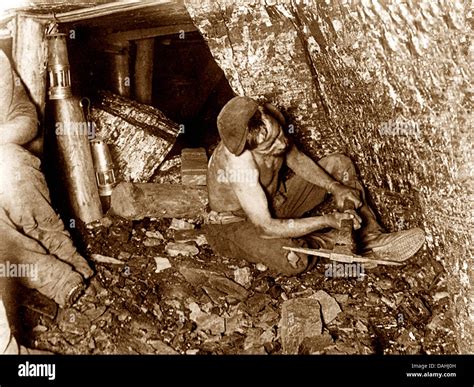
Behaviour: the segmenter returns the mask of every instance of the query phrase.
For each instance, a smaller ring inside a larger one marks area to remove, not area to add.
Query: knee
[[[326,170],[330,174],[334,177],[339,180],[351,180],[355,178],[356,174],[356,169],[354,164],[352,160],[347,156],[343,154],[339,153],[335,153],[324,157],[319,160],[318,164]]]
[[[349,157],[344,154],[340,153],[334,153],[324,157],[319,160],[319,164],[324,167],[337,166],[352,166],[354,165],[352,161]]]

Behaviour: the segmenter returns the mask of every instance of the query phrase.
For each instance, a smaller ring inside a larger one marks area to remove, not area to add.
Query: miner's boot
[[[407,230],[390,233],[367,233],[362,239],[362,255],[372,256],[377,259],[384,260],[403,262],[414,256],[423,245],[425,241],[425,234],[419,227]]]

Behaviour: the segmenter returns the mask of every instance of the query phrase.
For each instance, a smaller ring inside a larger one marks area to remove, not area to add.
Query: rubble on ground
[[[379,267],[366,271],[363,281],[353,278],[325,278],[325,260],[320,261],[311,271],[297,277],[273,277],[270,270],[260,271],[256,265],[215,255],[207,244],[181,236],[182,231],[200,234],[200,219],[146,219],[135,221],[113,216],[95,226],[76,230],[84,242],[85,253],[96,272],[85,293],[70,309],[59,309],[53,302],[30,290],[24,292],[19,313],[28,335],[24,336],[22,344],[63,354],[368,354],[386,354],[455,353],[455,341],[452,328],[454,317],[447,310],[449,298],[445,289],[445,273],[437,266],[429,266],[430,258],[424,253],[418,254],[416,259],[402,268]],[[152,238],[156,243],[144,243]]]

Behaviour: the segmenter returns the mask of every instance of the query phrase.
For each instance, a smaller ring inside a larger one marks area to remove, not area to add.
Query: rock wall
[[[471,156],[472,128],[472,72],[468,62],[473,50],[470,40],[472,17],[467,4],[457,1],[408,0],[404,2],[371,0],[281,1],[218,0],[201,2],[188,0],[185,5],[236,93],[275,103],[283,110],[290,122],[288,133],[315,159],[332,152],[344,152],[354,160],[386,227],[391,231],[417,226],[426,230],[427,242],[422,253],[412,265],[418,273],[430,273],[428,282],[420,283],[415,276],[405,279],[413,286],[417,286],[429,293],[435,289],[448,289],[451,298],[441,334],[455,335],[458,353],[473,353],[474,294],[469,283],[474,281],[471,244],[472,216],[472,169]]]

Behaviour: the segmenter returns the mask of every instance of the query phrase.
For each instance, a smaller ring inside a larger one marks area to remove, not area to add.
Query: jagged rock
[[[252,276],[250,268],[246,267],[242,268],[236,268],[234,271],[234,278],[235,282],[236,282],[248,289],[251,285],[252,281]]]
[[[320,306],[319,302],[315,299],[309,298],[300,298],[285,301],[282,306],[280,325],[280,334],[284,354],[298,354],[298,350],[300,345],[304,339],[321,335],[322,331],[322,326]]]
[[[176,355],[179,353],[161,340],[147,340],[147,344],[151,345],[155,350],[156,354],[161,355]]]
[[[128,260],[131,256],[132,254],[128,252],[122,251],[121,251],[118,256],[117,259],[124,261]]]
[[[438,292],[433,295],[433,298],[436,302],[444,298],[449,297],[450,297],[450,294],[448,292],[444,291],[442,292]]]
[[[274,329],[270,328],[268,328],[261,334],[259,338],[259,342],[263,345],[270,343],[275,339],[275,333]]]
[[[262,272],[266,271],[268,269],[266,265],[265,267],[265,265],[261,263],[257,263],[256,266],[257,270],[258,270]]]
[[[248,296],[248,292],[245,288],[233,281],[217,273],[206,270],[187,267],[184,266],[179,269],[180,273],[184,276],[187,281],[197,287],[207,286],[215,289],[222,293],[223,293],[238,300],[243,300]]]
[[[185,243],[194,242],[199,246],[202,246],[208,244],[204,231],[191,229],[192,230],[175,230],[174,234],[174,238],[175,242],[181,243]]]
[[[299,354],[308,355],[319,354],[323,352],[328,347],[334,344],[334,340],[329,334],[325,332],[324,334],[312,337],[304,338],[299,347]]]
[[[211,300],[214,304],[218,304],[225,300],[226,294],[215,289],[209,286],[208,286],[203,285],[202,288],[205,292],[206,294]]]
[[[385,296],[383,296],[380,298],[382,302],[392,309],[396,309],[396,304],[391,300],[387,297]]]
[[[376,292],[370,291],[367,294],[368,301],[371,303],[375,304],[379,302],[380,298],[380,297]]]
[[[92,306],[83,313],[88,317],[91,322],[93,322],[99,318],[106,312],[107,308],[107,307],[103,305],[99,306],[92,305]]]
[[[389,290],[393,288],[393,282],[391,279],[385,278],[377,281],[376,284],[377,287],[383,290]]]
[[[163,244],[163,240],[162,239],[152,238],[147,238],[143,241],[143,245],[147,247],[152,247],[159,246]]]
[[[421,347],[418,343],[415,336],[412,332],[405,329],[403,329],[401,333],[396,340],[397,343],[402,346],[402,350],[403,350],[408,354],[419,354],[421,349]]]
[[[266,354],[262,341],[261,337],[263,333],[260,328],[251,328],[246,332],[246,336],[244,342],[244,354]]]
[[[399,309],[406,319],[407,319],[411,322],[418,323],[423,323],[427,321],[431,315],[431,312],[424,303],[419,297],[407,297],[404,302],[400,305]]]
[[[129,314],[128,310],[122,310],[121,312],[117,314],[117,318],[120,322],[124,322],[131,317],[130,312]]]
[[[179,255],[189,256],[193,256],[199,254],[199,250],[196,246],[187,244],[175,243],[171,242],[167,244],[165,248],[165,252],[172,257],[175,257]]]
[[[276,284],[275,284],[268,290],[268,294],[274,299],[278,300],[283,292],[283,288],[280,285]]]
[[[322,314],[324,322],[327,325],[331,323],[337,316],[341,312],[341,308],[335,299],[323,290],[320,290],[310,297],[310,298],[318,300],[321,305],[322,309]]]
[[[210,276],[209,279],[209,284],[213,287],[220,291],[237,300],[242,300],[246,299],[248,295],[248,291],[240,285],[229,279],[225,277],[221,276]]]
[[[241,309],[236,309],[231,315],[230,317],[225,319],[225,334],[230,335],[236,332],[242,334],[244,334],[247,329],[252,325],[247,315]]]
[[[147,236],[145,237],[151,238],[163,240],[165,239],[161,232],[159,231],[146,231],[145,235]]]
[[[109,239],[121,243],[126,243],[128,242],[130,238],[130,231],[118,225],[115,225],[110,228],[108,233]]]
[[[113,225],[113,220],[112,218],[108,216],[105,216],[100,219],[100,224],[105,227],[108,228]]]
[[[56,322],[60,330],[67,333],[71,333],[77,335],[84,335],[89,330],[91,323],[89,318],[83,314],[76,310],[72,308],[66,309],[60,309],[56,318]]]
[[[347,303],[349,298],[350,297],[346,294],[334,294],[333,296],[340,305],[343,305]]]
[[[362,322],[358,320],[355,325],[355,328],[361,332],[367,332],[368,330],[366,326]]]
[[[154,304],[153,307],[152,314],[156,316],[158,320],[161,320],[163,317],[163,313],[159,304]]]
[[[169,227],[169,229],[178,230],[190,230],[194,229],[194,225],[182,219],[173,218]]]
[[[255,294],[248,298],[245,303],[247,310],[248,311],[250,315],[255,316],[260,312],[271,302],[271,298],[269,295],[260,293],[255,293]]]
[[[267,329],[277,324],[279,315],[271,306],[267,305],[264,310],[264,311],[259,314],[258,319],[254,324],[257,327],[259,327],[263,329]]]
[[[225,331],[225,319],[217,315],[213,314],[206,313],[202,311],[197,303],[191,302],[188,307],[191,311],[190,315],[190,319],[196,323],[199,329],[203,331],[208,332],[213,335],[219,335]]]
[[[96,262],[104,264],[111,264],[122,265],[125,263],[115,258],[106,256],[99,254],[91,254],[91,259],[95,261]]]
[[[154,258],[156,265],[155,273],[158,273],[164,270],[172,267],[171,263],[170,262],[167,258],[161,257],[154,257]]]
[[[195,286],[201,286],[207,283],[210,276],[213,275],[219,275],[216,273],[214,273],[208,270],[201,269],[184,266],[179,267],[179,271],[184,277],[188,282]]]
[[[214,314],[206,314],[204,318],[201,318],[201,322],[197,325],[204,331],[208,331],[213,335],[217,335],[222,334],[225,330],[225,323],[224,318]]]
[[[358,354],[358,350],[352,345],[349,345],[345,343],[339,343],[339,342],[332,346],[327,348],[325,352],[327,354],[334,354],[338,355],[342,354],[351,355]]]

